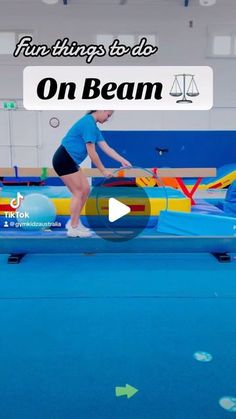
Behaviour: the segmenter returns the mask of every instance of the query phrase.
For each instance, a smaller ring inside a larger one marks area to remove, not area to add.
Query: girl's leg
[[[61,178],[72,194],[71,205],[70,203],[71,223],[71,227],[77,227],[81,211],[86,201],[89,194],[90,188],[88,181],[82,170],[80,170],[72,174],[61,176]]]

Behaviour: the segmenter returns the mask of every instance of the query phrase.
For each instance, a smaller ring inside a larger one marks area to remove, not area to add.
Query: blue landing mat
[[[236,258],[232,263],[220,264],[212,255],[206,254],[113,254],[69,255],[65,254],[51,255],[26,255],[19,265],[7,265],[7,255],[0,255],[0,270],[1,274],[0,287],[0,295],[5,298],[108,298],[150,297],[185,298],[212,298],[227,297],[232,298],[236,297]]]
[[[121,300],[33,300],[1,300],[0,309],[4,316],[1,322],[1,344],[0,348],[1,370],[0,390],[1,412],[1,419],[158,419],[228,419],[231,415],[219,405],[219,399],[225,395],[236,396],[235,378],[236,372],[235,330],[236,318],[235,300],[169,300],[165,299]],[[129,400],[125,397],[115,398],[115,386],[125,386],[126,382],[138,389],[138,393]],[[198,362],[193,356],[196,351],[205,351],[213,357],[211,362]]]

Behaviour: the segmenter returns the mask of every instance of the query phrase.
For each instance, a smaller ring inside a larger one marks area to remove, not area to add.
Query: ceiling
[[[67,6],[72,5],[78,4],[89,5],[115,5],[119,4],[123,5],[130,4],[134,5],[137,4],[164,4],[162,3],[177,5],[177,4],[185,6],[194,6],[199,5],[199,0],[58,0],[59,4],[67,3]],[[22,3],[41,4],[43,0],[0,0],[0,3],[15,3],[19,4]],[[216,5],[233,6],[236,8],[236,0],[216,0]],[[49,6],[52,7],[54,6]]]

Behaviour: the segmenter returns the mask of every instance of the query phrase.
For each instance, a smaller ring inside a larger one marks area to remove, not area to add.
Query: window
[[[234,38],[234,54],[236,57],[236,35]]]
[[[216,55],[223,55],[227,56],[231,54],[231,36],[226,35],[224,36],[214,36],[213,43],[213,54]]]
[[[121,44],[132,47],[135,45],[135,36],[130,34],[118,34],[117,37],[119,40],[120,44]]]
[[[96,41],[97,45],[104,45],[105,48],[107,48],[112,44],[114,39],[113,35],[109,34],[100,34],[96,36],[98,37],[97,38]]]
[[[236,58],[236,25],[220,25],[216,24],[208,27],[207,50],[207,56],[214,58]]]
[[[119,39],[120,43],[131,47],[139,43],[142,38],[147,38],[147,43],[152,45],[155,46],[157,45],[157,38],[155,34],[142,34],[144,35],[138,34],[98,34],[96,37],[96,44],[102,44],[107,48],[113,43],[114,39]]]
[[[21,32],[20,34],[20,32],[16,34],[17,36],[17,42],[19,42],[21,38],[27,36],[31,36],[32,38],[32,33],[27,32],[29,33],[23,33]]]
[[[142,38],[146,38],[147,39],[147,43],[154,46],[157,46],[157,39],[156,35],[150,34],[142,34],[144,35],[140,35],[138,36],[138,40],[139,42]]]
[[[32,36],[32,32],[24,31],[0,31],[0,54],[3,55],[12,55],[16,45],[23,36]]]
[[[0,32],[0,54],[12,54],[15,48],[15,33],[13,32]]]

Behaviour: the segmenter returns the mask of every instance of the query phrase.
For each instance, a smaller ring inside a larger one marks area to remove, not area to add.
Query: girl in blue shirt
[[[80,171],[80,165],[85,158],[89,156],[96,167],[100,170],[102,175],[107,178],[112,177],[112,172],[106,169],[103,165],[96,151],[97,144],[108,156],[117,161],[125,168],[132,165],[107,144],[101,132],[97,126],[97,122],[102,124],[109,119],[113,112],[111,111],[96,110],[90,112],[84,116],[74,124],[63,139],[61,144],[53,156],[53,168],[63,181],[72,194],[70,209],[71,218],[66,227],[68,237],[90,237],[92,233],[89,229],[85,228],[81,223],[79,219],[81,211],[85,203],[90,191],[89,182],[81,169]]]

